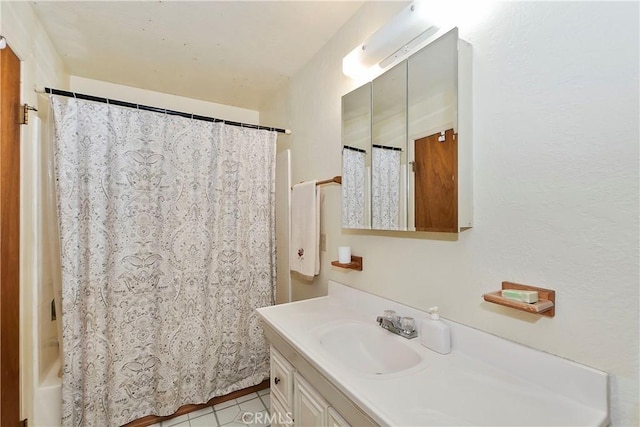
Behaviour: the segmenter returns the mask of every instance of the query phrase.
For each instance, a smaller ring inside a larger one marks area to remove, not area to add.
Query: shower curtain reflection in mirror
[[[365,164],[366,158],[366,151],[347,146],[343,146],[342,161],[343,166],[342,185],[342,226],[346,228],[361,229],[367,227],[366,210],[369,206],[368,201],[368,184]]]
[[[402,152],[392,147],[388,147],[373,145],[372,151],[372,228],[384,230],[396,230],[400,229],[401,223],[400,219],[401,211],[401,162]]]
[[[63,426],[117,426],[150,414],[169,415],[185,404],[205,402],[214,397],[257,384],[269,377],[269,352],[254,309],[274,303],[275,280],[274,183],[276,133],[56,96],[51,99],[55,122],[55,163],[62,271],[63,361]]]

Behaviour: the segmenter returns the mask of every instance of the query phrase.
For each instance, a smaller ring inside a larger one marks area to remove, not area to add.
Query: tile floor
[[[269,426],[268,414],[270,409],[270,388],[235,399],[227,401],[210,407],[183,415],[151,426],[152,427],[246,427],[265,427]]]

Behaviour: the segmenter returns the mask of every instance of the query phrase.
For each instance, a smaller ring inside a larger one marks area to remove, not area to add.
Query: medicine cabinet
[[[413,231],[457,233],[472,226],[471,65],[471,52],[469,44],[458,38],[458,29],[454,28],[446,33],[437,35],[419,51],[373,80],[342,97],[343,187],[342,201],[343,228],[356,229]]]

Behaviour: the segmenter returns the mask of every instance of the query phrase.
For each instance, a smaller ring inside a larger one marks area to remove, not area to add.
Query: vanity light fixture
[[[421,43],[439,30],[437,26],[425,17],[426,2],[415,1],[406,7],[389,22],[377,31],[343,58],[343,74],[353,78],[370,78],[399,58],[406,55]]]
[[[5,37],[0,35],[0,50],[6,48],[7,44],[6,38]]]

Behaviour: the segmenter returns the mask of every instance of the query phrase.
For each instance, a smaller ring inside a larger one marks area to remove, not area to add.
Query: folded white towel
[[[310,181],[294,185],[291,200],[291,220],[290,271],[297,273],[305,279],[311,281],[320,271],[319,239],[320,235],[320,192],[316,190],[316,181]]]

